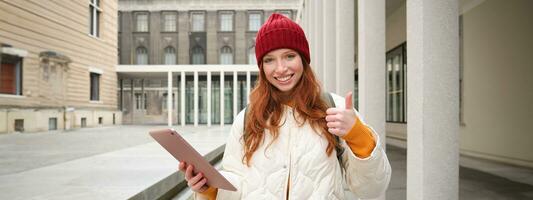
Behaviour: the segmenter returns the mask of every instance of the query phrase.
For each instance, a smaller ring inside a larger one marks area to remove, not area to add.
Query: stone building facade
[[[116,26],[117,6],[117,1],[100,1],[96,0],[78,1],[27,1],[3,1],[0,5],[0,51],[1,55],[0,80],[0,133],[19,132],[31,132],[53,130],[58,130],[116,124],[120,124],[122,120],[121,113],[117,108],[116,84],[117,80],[115,69],[117,61],[117,30]]]
[[[168,110],[167,106],[167,74],[151,71],[156,65],[176,65],[174,72],[178,71],[179,66],[194,65],[196,69],[202,69],[209,65],[220,65],[220,70],[224,71],[224,66],[235,65],[249,65],[253,68],[256,64],[255,53],[255,36],[259,28],[270,15],[275,12],[281,13],[293,19],[296,15],[299,1],[283,1],[279,0],[271,1],[242,0],[236,1],[209,0],[199,1],[188,0],[182,1],[157,1],[119,0],[118,29],[119,65],[127,69],[129,65],[143,68],[143,73],[130,73],[119,71],[119,103],[124,115],[124,124],[156,124],[167,123]],[[247,76],[245,72],[238,72],[234,83],[233,71],[213,73],[210,80],[213,84],[211,99],[207,99],[208,71],[200,71],[198,75],[199,93],[198,103],[199,117],[196,121],[201,124],[208,124],[207,115],[211,115],[211,122],[220,123],[220,112],[224,112],[223,123],[231,123],[235,113],[233,107],[239,110],[245,107],[247,94],[246,85]],[[181,112],[185,112],[186,124],[196,124],[193,115],[194,100],[193,96],[194,78],[194,73],[190,70],[184,77],[186,94],[182,99],[180,94],[182,77],[178,72],[173,74],[172,91],[173,107],[176,111],[172,116],[173,124],[181,121]],[[224,105],[220,106],[220,73],[225,73],[224,78]],[[212,103],[213,112],[207,112],[207,101]],[[252,73],[250,77],[252,84],[256,79],[256,73]],[[180,106],[183,98],[185,104],[184,109]],[[236,90],[231,89],[237,83]],[[232,93],[238,93],[234,99]]]

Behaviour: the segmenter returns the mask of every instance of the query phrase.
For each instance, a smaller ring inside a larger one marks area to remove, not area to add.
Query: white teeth
[[[281,77],[277,77],[276,79],[280,81],[285,81],[289,79],[289,77],[290,79],[292,75],[287,75],[289,76]]]

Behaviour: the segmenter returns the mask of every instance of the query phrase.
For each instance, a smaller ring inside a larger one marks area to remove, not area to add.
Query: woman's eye
[[[273,60],[270,58],[266,58],[268,59],[264,59],[263,62],[264,63],[269,63]]]
[[[290,54],[286,57],[289,59],[294,59],[292,58],[297,57],[293,54]]]

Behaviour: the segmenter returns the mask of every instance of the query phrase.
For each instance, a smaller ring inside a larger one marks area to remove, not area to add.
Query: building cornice
[[[200,10],[212,11],[221,10],[297,10],[300,6],[300,0],[270,0],[266,1],[250,0],[232,1],[214,0],[210,1],[206,0],[156,0],[148,1],[126,0],[119,0],[118,11],[135,11],[139,10],[150,11],[160,11],[175,10],[179,11]]]

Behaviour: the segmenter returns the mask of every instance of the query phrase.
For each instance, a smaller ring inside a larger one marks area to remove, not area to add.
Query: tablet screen
[[[232,191],[236,191],[236,188],[224,177],[197,151],[182,137],[173,129],[165,129],[161,130],[151,131],[150,135],[173,156],[178,160],[185,162],[194,166],[194,174],[196,174],[201,171],[207,179],[207,185],[212,187],[219,188]]]

